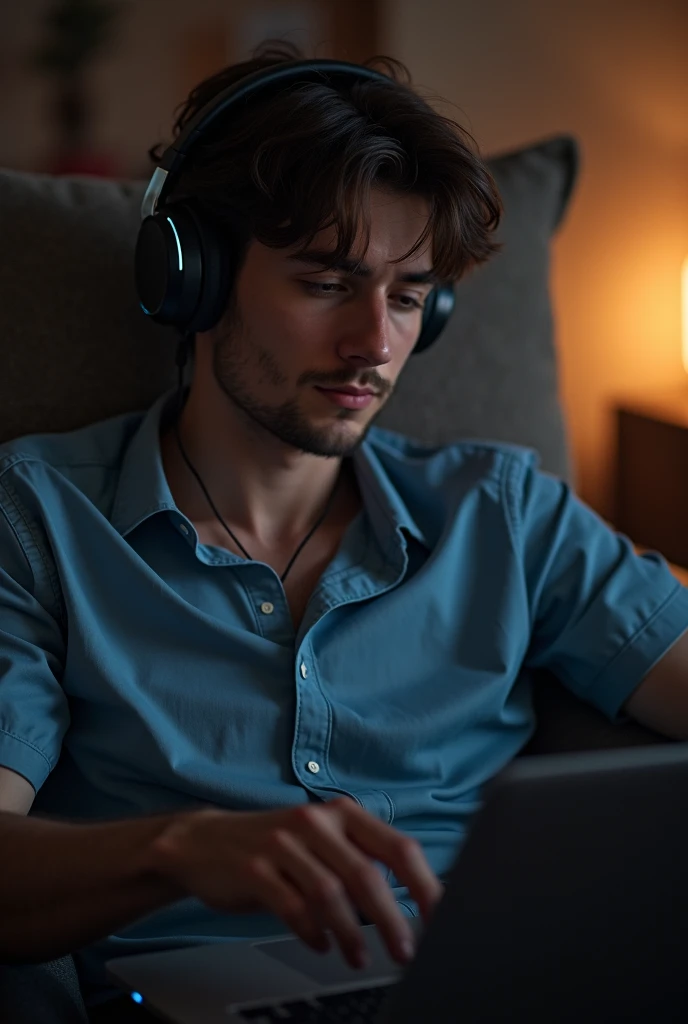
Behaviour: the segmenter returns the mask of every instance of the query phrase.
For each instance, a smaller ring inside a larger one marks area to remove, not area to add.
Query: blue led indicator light
[[[139,992],[133,991],[135,992],[131,992],[131,997],[134,1002],[139,1004],[143,1003],[143,996]]]
[[[166,220],[167,219],[170,224],[174,234],[177,246],[178,254],[178,267],[179,271],[182,271],[183,267],[182,251],[180,239],[176,228],[171,218],[167,216]]]

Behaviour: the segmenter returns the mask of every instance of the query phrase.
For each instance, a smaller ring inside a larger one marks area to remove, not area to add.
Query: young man
[[[22,439],[5,447],[0,466],[0,810],[4,870],[0,875],[0,950],[3,957],[42,959],[80,947],[83,977],[97,981],[103,959],[124,952],[292,929],[315,948],[326,948],[330,930],[353,964],[363,956],[358,914],[378,924],[398,960],[409,956],[408,913],[429,914],[486,782],[525,745],[533,729],[529,673],[544,666],[612,718],[624,711],[670,736],[688,736],[688,595],[658,557],[639,557],[558,481],[538,472],[532,453],[508,445],[468,443],[428,450],[372,426],[419,338],[423,304],[435,282],[450,282],[491,253],[500,204],[493,183],[462,131],[434,113],[403,83],[391,81],[342,91],[322,84],[250,104],[197,148],[175,190],[214,217],[235,263],[226,310],[216,325],[196,335],[192,383],[179,416],[176,395],[165,395],[147,414],[124,416],[71,434]],[[177,128],[230,81],[285,58],[270,54],[216,76],[191,93]],[[32,808],[78,824],[22,817]]]

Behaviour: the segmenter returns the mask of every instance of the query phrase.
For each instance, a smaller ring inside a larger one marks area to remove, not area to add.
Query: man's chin
[[[283,439],[306,453],[328,458],[345,457],[351,454],[360,446],[366,435],[371,423],[360,423],[350,420],[346,422],[341,421],[325,426],[317,426],[313,425],[309,428],[304,427],[303,431],[293,432],[290,437],[283,437]]]
[[[295,446],[305,453],[327,458],[340,458],[349,456],[357,449],[365,438],[366,430],[362,430],[356,436],[336,437],[329,435],[304,439]]]

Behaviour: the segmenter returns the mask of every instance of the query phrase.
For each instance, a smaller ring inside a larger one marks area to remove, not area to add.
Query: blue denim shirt
[[[123,415],[69,434],[25,437],[0,449],[0,763],[24,775],[38,791],[37,809],[83,819],[140,815],[211,805],[240,810],[278,808],[348,794],[373,814],[419,839],[434,870],[447,872],[488,780],[518,753],[534,731],[530,678],[534,669],[546,668],[612,719],[651,667],[688,627],[688,595],[658,555],[637,556],[629,543],[578,500],[564,483],[538,470],[534,452],[505,444],[469,441],[431,448],[374,427],[352,457],[364,504],[316,588],[299,629],[295,631],[279,576],[269,566],[199,542],[193,525],[176,507],[163,471],[159,443],[160,420],[171,396],[163,396],[148,413]],[[99,946],[102,955],[204,938],[285,931],[268,915],[224,917],[188,900],[141,922]]]

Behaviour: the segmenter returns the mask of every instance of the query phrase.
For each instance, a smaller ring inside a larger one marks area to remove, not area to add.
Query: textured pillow
[[[148,406],[173,381],[174,333],[149,322],[138,307],[133,280],[133,249],[140,220],[139,211],[143,185],[112,183],[94,178],[72,179],[0,170],[0,230],[3,240],[3,257],[0,266],[0,344],[2,352],[0,383],[0,441],[31,432],[71,429],[118,413]]]
[[[574,138],[562,136],[487,160],[504,203],[504,215],[496,238],[503,244],[502,251],[457,284],[455,310],[447,329],[435,346],[411,360],[380,420],[380,424],[426,441],[440,443],[464,436],[507,441],[532,446],[540,452],[542,468],[568,479],[570,468],[558,391],[557,364],[549,286],[550,240],[563,218],[578,172],[578,148]]]
[[[0,964],[0,1019],[7,1024],[88,1024],[88,1018],[81,994],[75,966],[70,955],[60,959],[40,964],[12,965]]]
[[[0,269],[0,334],[2,353],[0,384],[0,442],[30,432],[70,429],[120,412],[144,408],[173,383],[174,331],[151,324],[140,312],[134,290],[132,264],[143,185],[0,171],[0,222],[4,255]],[[575,140],[562,136],[489,160],[506,208],[500,235],[504,250],[457,285],[457,310],[441,340],[430,351],[412,359],[379,423],[431,443],[467,436],[478,436],[531,445],[541,451],[543,467],[565,477],[569,470],[558,393],[548,282],[550,237],[560,222],[576,177],[577,151]]]

